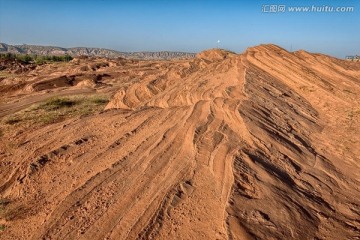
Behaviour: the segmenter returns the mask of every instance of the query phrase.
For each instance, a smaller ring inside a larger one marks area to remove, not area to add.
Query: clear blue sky
[[[210,48],[216,47],[217,40],[221,41],[219,47],[239,52],[244,51],[247,47],[265,43],[272,43],[277,44],[289,50],[304,49],[313,52],[320,52],[343,58],[345,55],[360,54],[360,0],[314,0],[310,1],[282,0],[223,1],[201,0],[116,0],[0,0],[0,42],[11,44],[19,44],[52,45],[66,47],[75,47],[79,46],[107,48],[122,51],[158,51],[163,50],[197,52]],[[334,13],[318,12],[296,13],[287,11],[283,13],[266,13],[262,12],[264,5],[277,5],[278,3],[288,6],[354,6],[354,12],[348,13]]]

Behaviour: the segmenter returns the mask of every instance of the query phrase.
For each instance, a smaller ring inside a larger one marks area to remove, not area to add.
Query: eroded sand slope
[[[2,150],[0,157],[0,195],[10,201],[6,207],[13,217],[0,220],[7,228],[0,233],[0,239],[360,239],[360,233],[360,97],[360,64],[302,51],[290,53],[274,45],[260,45],[238,55],[220,50],[204,51],[193,60],[147,62],[137,63],[126,60],[105,66],[101,76],[115,93],[105,110],[99,114],[77,118],[35,129],[29,129],[2,139],[17,144],[11,151]],[[48,81],[40,84],[37,78],[33,82],[17,87],[28,96],[37,96],[35,87],[59,86]],[[96,85],[99,72],[88,81],[88,90]],[[71,71],[76,73],[81,66],[74,65]],[[77,84],[70,84],[64,88],[71,90]],[[64,84],[73,81],[63,80]]]

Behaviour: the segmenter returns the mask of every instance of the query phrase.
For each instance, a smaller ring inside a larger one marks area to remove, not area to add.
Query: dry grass
[[[1,120],[1,124],[9,126],[28,125],[38,124],[42,125],[54,123],[62,121],[69,118],[92,114],[98,112],[102,110],[109,100],[107,96],[97,96],[77,95],[79,96],[59,97],[52,98],[44,102],[33,105],[25,109],[18,112],[5,117]]]
[[[343,92],[352,94],[356,94],[354,92],[349,89],[343,89]]]
[[[5,78],[12,77],[16,76],[16,74],[10,73],[9,72],[5,70],[6,71],[0,71],[0,78]]]
[[[347,111],[347,117],[351,120],[356,117],[360,115],[360,108],[358,109],[352,109]]]
[[[302,91],[309,92],[314,92],[315,90],[313,86],[306,86],[302,85],[304,86],[300,86],[300,88]]]
[[[4,218],[6,219],[5,207],[10,203],[10,201],[6,199],[0,199],[0,219],[4,219]],[[2,225],[0,225],[0,229],[0,230],[4,230],[4,228],[1,228],[1,226],[5,227]]]

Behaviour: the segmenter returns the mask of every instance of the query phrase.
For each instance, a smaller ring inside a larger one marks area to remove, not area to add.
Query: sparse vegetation
[[[351,91],[352,90],[347,89],[343,89],[343,92],[352,94],[356,94]]]
[[[354,109],[347,112],[347,114],[348,118],[352,119],[353,118],[359,115],[360,115],[360,109]]]
[[[8,203],[9,205],[9,200],[5,199],[0,199],[0,211],[4,210],[4,208]]]
[[[47,124],[59,122],[68,118],[85,115],[92,114],[101,111],[109,100],[107,96],[94,96],[78,95],[80,96],[59,97],[55,97],[48,100],[44,102],[37,104],[6,117],[2,120],[3,124],[9,125],[30,124]]]
[[[314,92],[315,90],[313,86],[306,86],[302,85],[304,86],[300,86],[300,88],[302,91],[309,92]]]
[[[10,77],[14,77],[15,75],[12,73],[10,73],[6,71],[0,71],[0,79],[2,79]]]
[[[70,98],[53,98],[43,103],[45,104],[40,105],[40,108],[42,108],[49,111],[54,110],[55,110],[67,107],[71,107],[78,103],[79,103],[79,101],[68,99]]]
[[[70,55],[50,56],[29,55],[28,54],[22,55],[24,54],[17,54],[7,53],[5,54],[0,54],[0,58],[3,59],[10,60],[14,60],[16,59],[25,63],[29,63],[42,64],[49,62],[68,62],[72,60],[73,59]]]
[[[17,117],[17,116],[14,116],[7,118],[5,121],[6,124],[12,125],[17,123],[21,121],[22,120]]]
[[[92,99],[93,103],[101,105],[102,104],[106,104],[110,101],[106,98],[96,98]]]
[[[16,202],[18,203],[14,203],[12,206],[7,209],[3,217],[6,221],[12,221],[20,219],[22,219],[28,215],[30,210],[30,209],[27,205],[20,202]]]
[[[0,231],[4,231],[6,227],[4,226],[6,225],[0,224]]]
[[[0,218],[6,217],[5,216],[5,210],[6,204],[7,206],[10,202],[9,200],[5,199],[0,199]]]

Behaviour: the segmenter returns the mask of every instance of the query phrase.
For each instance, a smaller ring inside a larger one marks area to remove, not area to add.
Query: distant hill
[[[75,47],[73,48],[65,48],[53,46],[47,46],[29,45],[25,44],[21,45],[11,45],[3,43],[0,43],[0,53],[28,54],[45,55],[63,55],[67,54],[73,56],[78,56],[82,55],[102,57],[113,58],[121,57],[138,59],[153,60],[158,60],[194,58],[196,53],[178,52],[165,51],[155,52],[121,52],[113,50],[100,48]]]

